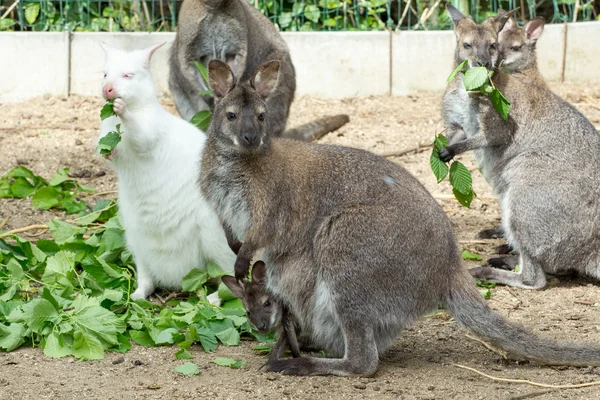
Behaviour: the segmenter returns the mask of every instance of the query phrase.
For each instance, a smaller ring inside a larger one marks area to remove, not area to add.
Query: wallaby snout
[[[245,132],[244,134],[243,132],[243,137],[245,144],[250,145],[250,146],[254,145],[257,140],[258,136],[256,133],[250,132]]]

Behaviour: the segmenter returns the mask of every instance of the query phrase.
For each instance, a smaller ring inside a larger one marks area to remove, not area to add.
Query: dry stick
[[[10,217],[6,217],[5,219],[4,217],[4,221],[3,219],[1,223],[0,221],[0,229],[1,231],[4,226],[5,226],[8,221]]]
[[[456,198],[452,195],[433,195],[434,199],[445,200],[453,200]],[[480,200],[496,200],[496,197],[494,196],[479,196],[473,197]]]
[[[539,396],[545,394],[555,391],[555,389],[548,389],[546,390],[539,391],[535,392],[532,392],[524,394],[511,397],[510,398],[509,400],[520,400]]]
[[[591,107],[596,108],[594,109],[600,110],[600,106],[597,105],[593,100],[588,97],[584,97],[584,102]]]
[[[408,0],[408,1],[402,14],[401,17],[400,21],[399,21],[395,30],[395,31],[399,31],[400,29],[400,27],[407,14],[412,0]]]
[[[41,229],[46,230],[50,228],[46,225],[31,225],[21,228],[13,229],[13,230],[5,232],[1,234],[0,233],[0,238],[2,238],[13,235],[14,234],[25,232],[32,230],[39,230]]]
[[[492,376],[482,372],[476,369],[458,364],[452,364],[456,367],[470,371],[485,377],[492,380],[497,381],[510,383],[527,384],[533,386],[556,389],[571,389],[588,387],[600,385],[600,381],[597,381],[588,383],[572,385],[552,385],[540,383],[528,380],[503,378]]]
[[[90,193],[83,196],[81,196],[85,198],[90,197],[99,196],[103,195],[114,194],[118,192],[117,190],[111,190],[109,191],[100,192],[94,193]]]
[[[574,301],[575,304],[579,304],[584,305],[591,306],[595,303],[594,302],[588,301]]]
[[[427,30],[428,29],[424,26],[427,21],[433,14],[435,12],[441,1],[442,0],[437,0],[435,4],[429,10],[425,10],[425,11],[422,15],[421,19],[420,19],[418,24],[416,25],[414,29],[417,29],[419,25],[422,25],[425,30]]]
[[[580,6],[580,0],[576,0],[575,2],[573,14],[573,23],[577,22],[577,15],[579,11]]]
[[[398,157],[414,152],[418,153],[428,148],[433,146],[433,144],[431,143],[426,143],[422,144],[418,144],[415,148],[406,149],[399,151],[395,151],[378,154],[382,157],[388,158],[389,157]]]
[[[164,7],[163,0],[160,0],[159,3],[161,19],[161,25],[160,25],[158,30],[156,31],[159,31],[162,26],[163,23],[164,25],[165,18],[164,11]]]
[[[500,355],[504,360],[508,359],[506,353],[500,350],[495,348],[489,344],[482,340],[473,336],[466,334],[465,336],[468,338],[481,344],[489,350],[495,353]]]
[[[4,19],[20,2],[22,0],[18,0],[14,2],[0,18],[0,19]]]
[[[490,242],[490,240],[498,240],[496,239],[488,239],[486,240],[463,240],[458,242],[461,244],[489,244]]]
[[[563,25],[563,49],[561,67],[561,75],[560,80],[563,84],[565,77],[566,55],[567,51],[567,32],[568,26],[566,20]]]

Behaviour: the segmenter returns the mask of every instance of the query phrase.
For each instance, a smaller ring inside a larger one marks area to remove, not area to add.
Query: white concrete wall
[[[400,95],[423,91],[442,91],[445,86],[445,80],[451,69],[454,46],[454,34],[450,31],[420,31],[416,32],[327,32],[281,33],[289,46],[297,74],[297,94],[334,98],[389,94]],[[169,43],[154,54],[152,69],[159,93],[168,93],[168,58],[175,33],[72,33],[70,42],[66,33],[0,33],[0,102],[21,100],[45,94],[65,95],[70,87],[71,94],[100,95],[104,55],[98,43],[102,41],[128,49],[142,48],[165,41]],[[600,82],[600,22],[568,24],[565,82]],[[560,80],[564,39],[564,25],[548,25],[538,44],[538,64],[545,78],[552,81]]]

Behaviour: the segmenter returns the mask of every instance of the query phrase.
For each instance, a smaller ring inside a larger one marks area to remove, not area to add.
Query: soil
[[[381,398],[408,399],[514,399],[532,397],[537,399],[600,398],[600,386],[578,389],[549,391],[544,388],[494,381],[459,368],[455,364],[467,365],[497,377],[524,379],[551,384],[575,384],[600,380],[600,368],[546,367],[516,359],[507,360],[472,339],[444,311],[428,316],[400,335],[392,349],[383,356],[379,371],[374,378],[295,377],[257,371],[267,358],[251,349],[257,344],[247,339],[238,347],[221,347],[213,353],[204,353],[200,347],[192,347],[193,360],[201,369],[202,375],[189,377],[173,372],[173,368],[184,362],[174,360],[175,347],[147,348],[136,346],[126,354],[107,353],[105,360],[85,362],[68,359],[48,359],[39,348],[22,348],[10,353],[0,353],[0,399],[110,399],[265,398],[314,399]],[[46,96],[22,103],[0,104],[0,175],[19,163],[49,179],[58,168],[69,167],[82,183],[108,193],[88,199],[92,202],[103,197],[115,197],[116,176],[94,150],[99,125],[98,114],[103,102],[100,98],[74,96],[61,98]],[[441,93],[400,97],[384,96],[334,100],[300,97],[294,102],[288,126],[295,126],[326,114],[347,113],[351,119],[349,124],[323,138],[322,142],[358,147],[381,154],[414,148],[431,142],[435,133],[441,131],[440,105]],[[502,287],[493,288],[490,306],[512,321],[522,323],[534,332],[550,338],[600,343],[600,307],[600,285],[589,280],[568,277],[553,280],[545,290],[531,291]],[[477,197],[469,210],[460,206],[453,198],[448,183],[437,184],[429,167],[429,148],[421,147],[419,151],[391,158],[414,174],[438,200],[453,222],[462,247],[487,257],[502,240],[473,240],[479,230],[497,225],[500,217],[498,204],[469,154],[458,157],[472,170]],[[1,199],[0,204],[0,222],[7,218],[5,230],[41,223],[56,217],[65,218],[61,213],[34,209],[29,200]],[[600,84],[584,87],[554,84],[553,89],[572,103],[599,128],[600,124]],[[221,355],[247,361],[247,365],[236,371],[210,362]],[[173,102],[165,98],[163,105],[175,113]],[[482,262],[465,262],[471,267]]]

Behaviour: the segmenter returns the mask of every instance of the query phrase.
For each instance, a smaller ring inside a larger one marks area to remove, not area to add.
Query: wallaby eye
[[[516,51],[520,51],[521,47],[522,46],[513,46],[512,45],[511,50]]]
[[[266,308],[271,306],[271,304],[270,300],[266,300],[268,301],[265,301],[263,305],[265,309]]]
[[[463,42],[463,47],[466,49],[470,49],[472,48],[471,44],[465,42],[464,44]]]
[[[497,43],[492,43],[490,46],[490,48],[496,50],[497,48]]]
[[[228,112],[226,116],[229,121],[233,121],[236,117],[236,114],[232,113],[233,112]]]
[[[133,78],[133,74],[132,73],[128,73],[122,76],[125,77],[123,78],[129,79]]]
[[[264,113],[260,113],[257,118],[258,118],[258,120],[262,122],[262,120],[263,122],[265,118],[265,114]]]

